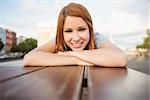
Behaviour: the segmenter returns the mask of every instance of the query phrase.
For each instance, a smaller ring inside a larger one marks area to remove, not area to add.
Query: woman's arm
[[[76,60],[77,62],[77,58],[76,58],[72,56],[64,56],[58,55],[55,53],[51,53],[43,51],[35,51],[33,52],[31,54],[31,52],[24,57],[23,62],[24,66],[48,66],[63,65],[77,65]]]
[[[71,56],[64,55],[60,55],[57,53],[53,53],[55,50],[55,44],[50,42],[49,42],[45,44],[39,47],[38,47],[31,51],[27,54],[24,56],[23,61],[23,65],[26,66],[48,66],[63,65],[92,65],[86,62],[81,61],[77,58],[73,56],[69,55]]]
[[[66,55],[72,55],[82,60],[92,64],[95,65],[109,67],[125,67],[127,64],[127,58],[123,51],[119,48],[110,42],[106,42],[102,44],[101,47],[101,48],[93,50],[76,51],[66,52],[65,56]]]

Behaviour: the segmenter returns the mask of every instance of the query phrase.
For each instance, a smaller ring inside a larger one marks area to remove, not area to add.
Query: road
[[[0,63],[0,68],[7,67],[23,67],[22,60],[15,60],[13,61],[1,62]]]
[[[150,56],[148,57],[137,57],[133,56],[132,58],[129,58],[127,67],[130,68],[131,68],[138,71],[142,72],[146,74],[150,74]]]

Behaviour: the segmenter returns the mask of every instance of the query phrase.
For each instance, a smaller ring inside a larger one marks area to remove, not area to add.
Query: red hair
[[[85,21],[89,28],[90,38],[89,42],[86,47],[86,49],[93,49],[95,48],[94,37],[93,25],[91,17],[89,13],[85,7],[80,4],[75,3],[71,3],[69,4],[62,9],[59,15],[58,20],[57,26],[56,41],[56,52],[59,51],[68,51],[69,49],[69,48],[66,44],[63,37],[63,33],[64,23],[67,16],[71,16],[80,17]]]

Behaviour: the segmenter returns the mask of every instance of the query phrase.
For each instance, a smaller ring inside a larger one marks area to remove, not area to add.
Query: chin
[[[84,49],[71,49],[74,51],[82,51]]]
[[[82,48],[70,48],[74,51],[79,51],[84,50],[83,46]]]

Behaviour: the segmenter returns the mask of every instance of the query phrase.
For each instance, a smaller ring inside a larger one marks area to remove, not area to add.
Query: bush
[[[10,51],[13,52],[23,52],[25,54],[33,49],[37,47],[37,40],[36,40],[32,38],[29,38],[24,41],[15,46],[12,47]]]
[[[147,29],[147,37],[144,38],[144,43],[136,46],[136,48],[143,48],[150,49],[150,29]]]

